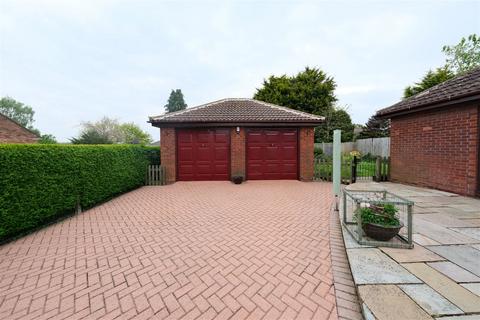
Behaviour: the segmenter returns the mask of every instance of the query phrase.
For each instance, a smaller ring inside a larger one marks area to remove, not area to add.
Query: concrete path
[[[362,183],[352,185],[347,188],[362,190],[386,190],[414,201],[414,249],[375,248],[358,245],[348,234],[344,232],[346,247],[355,282],[358,287],[359,297],[363,304],[366,319],[430,319],[434,318],[464,320],[480,320],[480,200],[460,196],[446,192],[391,183]]]
[[[161,187],[143,187],[85,212],[0,247],[0,319],[128,319],[132,318],[181,319],[337,319],[337,311],[333,281],[329,226],[332,196],[330,183],[304,183],[296,181],[258,181],[237,185],[227,182],[206,182],[182,183]],[[343,271],[336,273],[348,282],[348,266],[337,249],[336,260]],[[355,309],[356,298],[354,294],[344,294],[346,308]],[[344,292],[352,291],[345,285]]]

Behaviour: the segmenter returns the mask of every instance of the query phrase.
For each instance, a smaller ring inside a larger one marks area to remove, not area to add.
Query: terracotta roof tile
[[[462,75],[454,78],[437,85],[391,106],[377,111],[377,115],[382,116],[393,115],[397,113],[432,105],[458,100],[464,98],[480,95],[480,67]]]
[[[230,98],[220,100],[179,111],[151,117],[149,122],[154,124],[171,123],[255,123],[273,122],[304,123],[320,124],[324,119],[324,117],[318,116],[284,107],[252,99],[240,98]]]

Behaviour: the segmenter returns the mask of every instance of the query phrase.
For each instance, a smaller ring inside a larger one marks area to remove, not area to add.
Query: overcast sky
[[[400,98],[404,87],[419,79],[428,69],[440,66],[445,62],[441,49],[444,44],[456,44],[462,36],[480,32],[480,1],[339,1],[331,2],[309,1],[148,1],[0,0],[0,95],[12,97],[33,107],[35,111],[35,125],[44,133],[52,133],[62,142],[78,134],[79,122],[95,120],[107,115],[125,122],[135,122],[158,139],[158,130],[146,123],[148,116],[162,114],[171,89],[182,88],[188,106],[192,106],[226,97],[251,97],[268,75],[294,74],[308,66],[320,68],[337,81],[339,105],[347,105],[355,123],[364,123],[375,110],[397,102]]]

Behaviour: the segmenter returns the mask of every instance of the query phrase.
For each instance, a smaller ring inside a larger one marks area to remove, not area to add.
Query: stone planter
[[[232,182],[235,184],[241,184],[243,181],[243,176],[233,176],[232,178]]]
[[[363,224],[362,228],[366,235],[371,238],[380,241],[388,241],[390,240],[398,234],[400,230],[403,226],[403,224],[401,224],[397,226],[384,226],[376,224],[370,223],[365,223],[367,224]]]

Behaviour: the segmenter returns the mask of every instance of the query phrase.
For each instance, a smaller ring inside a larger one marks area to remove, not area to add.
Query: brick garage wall
[[[0,114],[0,143],[36,143],[39,138],[34,134],[28,130],[19,125],[13,121],[7,118]]]
[[[314,128],[308,127],[303,127],[299,129],[299,175],[300,173],[299,179],[302,181],[313,181],[314,165]]]
[[[166,179],[167,183],[174,183],[176,180],[176,132],[174,128],[160,128],[160,134],[161,138],[160,140],[161,148],[160,146],[161,154],[161,163],[166,169],[167,178]]]
[[[245,156],[246,140],[245,135],[246,133],[245,128],[241,127],[239,133],[236,132],[236,128],[234,126],[231,130],[231,176],[241,175],[240,176],[246,177],[246,168],[245,163],[246,159]]]
[[[478,105],[465,105],[416,113],[392,118],[391,127],[391,177],[392,181],[419,185],[471,196],[475,195],[477,186],[478,154],[478,113],[479,107]]]

